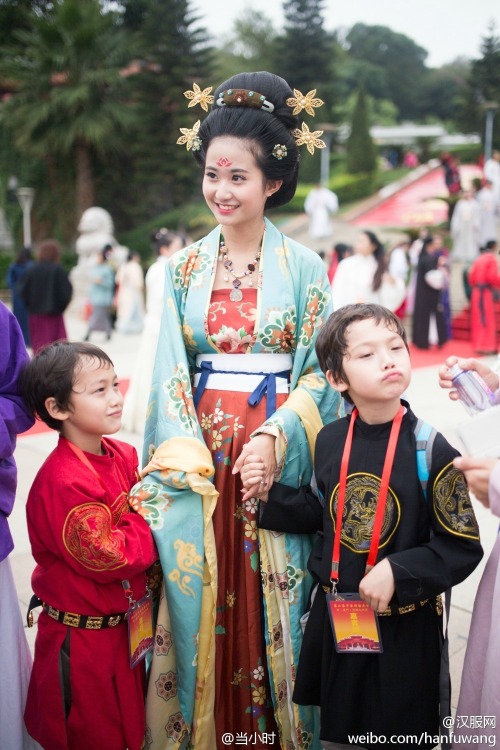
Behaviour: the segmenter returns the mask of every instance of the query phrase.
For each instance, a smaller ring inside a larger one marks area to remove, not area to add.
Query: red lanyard
[[[77,446],[68,440],[66,439],[67,444],[83,464],[92,472],[99,482],[105,493],[113,503],[115,498],[111,498],[108,487],[95,468],[88,459],[84,452]],[[119,475],[122,487],[122,491],[126,494],[129,489],[129,483],[123,474],[123,473],[115,460],[114,465]],[[109,449],[104,439],[102,442],[109,451]]]
[[[401,405],[392,423],[388,445],[384,462],[370,546],[365,572],[369,571],[375,564],[385,511],[389,482],[392,470],[397,443],[405,407]],[[354,425],[359,410],[354,409],[352,413],[341,462],[334,542],[332,554],[331,574],[332,594],[336,592],[336,585],[339,579],[340,543],[341,539],[342,523],[345,501],[348,468],[353,439]]]

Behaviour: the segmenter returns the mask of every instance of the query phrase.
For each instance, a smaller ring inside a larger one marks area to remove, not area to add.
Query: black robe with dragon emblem
[[[440,691],[439,686],[443,631],[441,593],[464,580],[476,567],[482,556],[478,527],[463,474],[453,467],[452,460],[458,453],[439,432],[434,440],[426,500],[417,474],[415,426],[418,420],[403,400],[406,410],[401,427],[390,482],[377,559],[389,558],[395,582],[395,593],[390,606],[391,613],[378,616],[383,654],[336,653],[323,587],[329,588],[341,459],[350,417],[330,423],[318,435],[315,456],[315,474],[319,498],[307,487],[296,489],[275,483],[267,504],[262,504],[260,526],[279,531],[317,534],[308,567],[314,582],[318,584],[304,634],[293,698],[295,703],[321,706],[321,740],[374,747],[381,742],[373,736],[418,735],[422,748],[434,748],[439,730]],[[341,536],[339,592],[357,592],[365,570],[383,466],[392,422],[370,425],[357,418],[350,458]],[[373,742],[354,740],[348,735],[371,735]]]

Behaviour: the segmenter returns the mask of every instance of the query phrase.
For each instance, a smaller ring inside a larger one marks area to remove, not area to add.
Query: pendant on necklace
[[[242,292],[241,290],[237,288],[233,288],[230,293],[229,297],[232,302],[238,302],[242,300],[243,296]]]

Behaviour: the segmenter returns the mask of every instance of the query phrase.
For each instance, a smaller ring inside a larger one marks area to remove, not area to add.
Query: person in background
[[[500,275],[498,263],[498,248],[496,240],[489,240],[478,257],[471,266],[468,273],[468,280],[471,290],[470,322],[472,343],[475,352],[482,355],[493,354],[497,352],[496,313],[496,303],[500,287]]]
[[[109,258],[112,251],[111,246],[107,245],[97,257],[95,265],[90,269],[90,285],[88,295],[91,310],[88,322],[88,328],[84,340],[89,341],[91,334],[95,331],[101,331],[105,333],[108,341],[111,337],[112,329],[112,314],[111,310],[115,288],[115,275],[113,270],[109,263]]]
[[[427,235],[423,242],[418,262],[416,287],[413,313],[412,334],[413,343],[420,349],[428,349],[431,344],[441,346],[448,340],[447,327],[441,296],[441,292],[446,282],[446,271],[440,267],[441,260],[438,254],[439,242],[431,235]]]
[[[439,304],[442,306],[445,323],[446,339],[449,340],[452,336],[452,320],[450,294],[451,264],[451,255],[449,249],[444,246],[444,239],[441,231],[434,231],[434,252],[438,259],[438,267],[441,271],[443,275],[443,285],[440,291],[440,297]]]
[[[55,239],[49,239],[40,243],[36,251],[36,259],[28,269],[18,286],[19,294],[25,305],[28,312],[28,322],[31,345],[35,353],[44,346],[54,341],[66,339],[67,335],[63,314],[72,299],[72,286],[66,271],[60,262],[61,256],[61,247]]]
[[[344,243],[336,243],[333,247],[330,253],[330,264],[328,268],[328,278],[331,284],[332,283],[338,266],[343,259],[352,255],[353,250],[351,245]]]
[[[491,183],[494,196],[494,199],[497,211],[500,212],[500,151],[494,150],[490,158],[484,163],[484,178]]]
[[[20,326],[26,347],[30,347],[30,343],[28,317],[28,313],[24,302],[19,293],[19,286],[21,281],[32,263],[32,256],[31,249],[27,247],[22,247],[18,253],[13,263],[8,267],[6,280],[7,285],[11,292],[12,310]]]
[[[480,729],[471,721],[462,721],[460,725],[455,724],[453,731],[455,743],[453,747],[457,750],[477,741],[478,732],[494,738],[496,744],[490,746],[500,747],[500,669],[500,632],[498,625],[500,618],[500,598],[498,594],[500,583],[500,535],[498,535],[485,567],[475,598],[465,656],[456,716],[467,717],[493,717],[497,720]],[[453,460],[454,467],[464,473],[469,490],[475,498],[491,511],[496,521],[500,516],[500,460],[496,458],[476,456],[463,456]],[[495,393],[497,402],[500,403],[499,374],[477,359],[461,359],[452,355],[439,370],[439,383],[442,388],[448,389],[450,398],[456,402],[458,395],[452,384],[450,368],[457,363],[461,369],[476,371]]]
[[[23,718],[32,660],[25,634],[9,557],[14,547],[13,539],[9,527],[8,517],[12,511],[15,499],[17,482],[17,471],[14,456],[17,435],[27,430],[34,422],[18,391],[17,382],[20,371],[29,359],[20,328],[13,314],[0,301],[0,524],[0,748],[7,750],[34,750],[38,746],[27,734]]]
[[[143,329],[135,366],[125,398],[123,411],[122,426],[127,431],[140,434],[144,433],[154,363],[158,341],[163,307],[166,268],[169,258],[179,250],[187,245],[186,238],[183,234],[163,228],[152,234],[152,246],[157,258],[149,268],[145,277],[146,299],[146,310]]]
[[[448,223],[450,224],[452,219],[456,204],[460,196],[462,189],[459,167],[459,160],[455,157],[448,153],[443,153],[440,160],[444,170],[444,178],[446,186],[448,190],[449,197],[448,206]]]
[[[415,151],[410,150],[405,153],[403,160],[403,166],[412,169],[416,168],[419,164],[419,160],[417,155]]]
[[[500,216],[500,205],[496,201],[491,180],[485,179],[484,184],[477,193],[477,202],[479,207],[480,221],[480,231],[479,238],[480,246],[484,247],[488,241],[497,239]]]
[[[136,614],[147,620],[148,570],[158,557],[148,525],[128,505],[128,493],[138,476],[138,460],[135,447],[108,437],[120,429],[123,398],[110,356],[93,344],[59,341],[43,349],[21,370],[18,387],[30,411],[60,435],[56,446],[41,466],[30,489],[26,509],[29,538],[36,566],[31,579],[34,593],[29,609],[43,607],[38,619],[33,668],[28,691],[25,715],[27,730],[46,750],[141,750],[144,745],[145,718],[144,703],[145,677],[144,661],[132,666],[131,662],[136,653],[135,636],[129,635],[126,619],[132,617],[132,602],[141,607]]]
[[[333,229],[331,224],[330,217],[338,212],[339,206],[338,197],[334,192],[318,183],[308,194],[305,201],[304,209],[310,218],[309,235],[314,239],[326,239],[331,237]]]
[[[309,578],[306,567],[310,539],[258,532],[258,498],[271,486],[276,475],[291,483],[311,474],[312,441],[321,425],[339,416],[340,399],[327,385],[314,353],[315,340],[330,311],[330,289],[324,263],[314,251],[283,235],[265,216],[266,210],[287,204],[295,194],[298,177],[300,142],[314,144],[298,126],[297,112],[303,108],[302,97],[279,76],[264,71],[238,74],[216,87],[210,112],[179,138],[202,169],[204,198],[218,225],[205,237],[175,254],[167,264],[163,311],[145,433],[143,481],[135,488],[131,502],[151,524],[165,575],[157,626],[158,647],[153,654],[147,701],[148,745],[155,750],[168,745],[223,749],[225,732],[251,739],[265,733],[268,747],[317,749],[316,712],[290,704],[302,632],[299,621],[307,605]],[[243,499],[240,471],[249,453],[262,456],[266,476],[254,497]],[[197,97],[208,110],[207,102],[196,84],[186,98]]]
[[[480,207],[471,189],[464,191],[456,204],[451,221],[450,226],[453,242],[453,259],[467,263],[475,260],[479,252],[480,224]]]
[[[116,275],[117,288],[116,299],[116,308],[117,312],[116,327],[117,332],[128,334],[141,332],[143,327],[144,313],[144,274],[140,262],[140,255],[135,252],[129,252],[126,262],[119,266]]]
[[[389,272],[393,277],[401,279],[407,288],[409,277],[410,266],[409,259],[409,252],[410,242],[406,240],[398,243],[391,251],[389,257]],[[406,296],[401,304],[394,312],[399,318],[404,319],[406,312]]]
[[[387,271],[387,267],[384,248],[377,236],[372,231],[363,231],[358,235],[353,248],[353,255],[342,260],[338,266],[332,284],[332,300],[335,311],[344,305],[360,302],[375,303],[383,305],[391,310],[397,309],[404,300],[406,293],[405,283],[399,278],[394,277]]]
[[[406,315],[412,315],[413,313],[417,274],[418,260],[425,237],[430,233],[427,227],[422,227],[419,231],[417,236],[410,245],[408,253],[408,257],[410,268],[409,280],[407,285],[406,308]]]

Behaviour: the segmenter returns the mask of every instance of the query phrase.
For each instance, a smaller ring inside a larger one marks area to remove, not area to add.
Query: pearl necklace
[[[227,248],[224,242],[222,234],[220,236],[218,261],[223,263],[225,270],[223,278],[225,282],[230,282],[230,274],[233,278],[232,284],[233,288],[230,293],[230,300],[234,302],[238,302],[242,300],[243,294],[240,288],[242,283],[241,281],[244,277],[248,277],[248,286],[253,288],[253,282],[252,275],[258,266],[260,259],[262,250],[260,248],[253,262],[249,263],[245,271],[239,275],[235,273],[232,262],[229,257]]]

